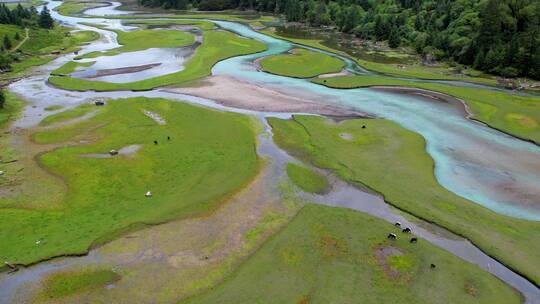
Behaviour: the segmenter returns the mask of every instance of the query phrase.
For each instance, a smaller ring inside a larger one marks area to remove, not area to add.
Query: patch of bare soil
[[[295,92],[282,92],[277,89],[260,86],[246,82],[241,81],[231,77],[225,76],[210,76],[203,80],[205,85],[194,87],[169,88],[166,91],[173,93],[181,93],[214,100],[225,106],[257,111],[266,112],[299,113],[307,113],[331,116],[364,117],[365,113],[347,109],[333,105],[323,103],[323,100],[310,100],[309,97],[299,97],[301,92],[296,92],[299,94],[292,94]]]
[[[392,267],[388,263],[388,258],[395,256],[400,256],[405,254],[398,248],[388,245],[380,245],[374,249],[374,255],[376,259],[378,265],[382,268],[384,272],[389,278],[397,280],[401,278],[402,274],[396,269]]]
[[[461,111],[464,117],[470,117],[472,113],[464,101],[458,98],[445,94],[437,92],[422,89],[414,88],[403,87],[383,86],[373,86],[372,89],[393,93],[418,97],[431,102],[439,102],[446,103],[451,105],[455,108]]]
[[[474,297],[477,297],[478,295],[478,290],[474,283],[469,281],[467,281],[464,286],[465,292],[470,295]]]
[[[352,74],[344,68],[342,71],[336,73],[332,73],[322,74],[317,77],[319,78],[329,78],[341,76],[347,76]]]
[[[159,114],[147,110],[143,110],[143,114],[148,117],[152,119],[157,123],[160,125],[165,125],[167,124],[166,120],[162,118]]]

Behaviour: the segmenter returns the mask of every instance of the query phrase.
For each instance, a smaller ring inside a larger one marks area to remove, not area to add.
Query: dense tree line
[[[360,38],[381,41],[388,41],[390,47],[411,46],[420,54],[431,54],[440,59],[449,60],[472,66],[481,70],[510,77],[525,76],[540,79],[540,0],[339,0],[335,1],[323,0],[139,0],[142,5],[181,9],[193,7],[203,10],[249,9],[285,15],[287,21],[305,22],[312,26],[334,26],[340,31],[353,34]]]
[[[11,9],[3,3],[0,3],[0,24],[8,24],[20,26],[21,28],[32,27],[38,27],[48,29],[54,28],[54,22],[46,5],[40,13],[33,7],[25,8],[19,3],[15,8]],[[11,53],[11,49],[19,43],[12,42],[12,39],[19,42],[22,38],[18,32],[11,38],[6,33],[1,41],[0,50],[0,71],[4,71],[9,70],[13,61],[17,59],[16,55]]]

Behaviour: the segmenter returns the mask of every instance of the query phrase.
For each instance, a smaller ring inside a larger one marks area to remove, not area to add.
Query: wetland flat
[[[10,67],[1,67],[0,134],[0,303],[445,303],[540,303],[540,195],[539,98],[532,90],[513,91],[497,85],[498,70],[479,72],[468,65],[458,77],[451,62],[432,62],[406,47],[407,34],[397,39],[394,31],[377,43],[363,36],[370,27],[347,28],[356,17],[342,24],[323,13],[338,2],[314,2],[313,7],[323,12],[300,17],[290,12],[301,0],[267,14],[267,9],[211,13],[213,3],[188,1],[193,10],[183,11],[180,1],[126,1],[95,4],[73,0],[24,3],[0,8],[16,12],[28,27],[0,23],[0,35],[7,37],[1,54]],[[411,11],[396,1],[396,7],[405,19]],[[534,83],[534,75],[526,71],[524,83]],[[535,3],[520,11],[533,15]]]

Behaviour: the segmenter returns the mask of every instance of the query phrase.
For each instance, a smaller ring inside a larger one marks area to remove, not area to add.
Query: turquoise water
[[[278,76],[258,71],[249,63],[258,58],[283,52],[295,46],[289,42],[258,33],[246,26],[236,23],[221,21],[214,21],[220,26],[244,36],[264,42],[269,48],[261,53],[233,58],[218,63],[213,69],[213,74],[232,76],[242,80],[261,85],[276,86],[291,91],[315,94],[330,102],[346,106],[396,122],[406,128],[422,135],[426,141],[426,149],[435,162],[435,174],[439,182],[450,191],[499,213],[531,220],[540,220],[540,148],[535,145],[525,142],[466,119],[462,111],[447,104],[430,102],[420,98],[382,92],[369,89],[337,90],[314,84],[306,80]]]

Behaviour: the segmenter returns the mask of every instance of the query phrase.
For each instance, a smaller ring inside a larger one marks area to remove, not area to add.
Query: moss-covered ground
[[[431,221],[469,239],[484,251],[525,275],[536,283],[540,283],[540,270],[534,266],[540,264],[540,223],[516,219],[498,214],[454,194],[439,185],[434,176],[433,169],[433,161],[425,151],[425,143],[422,137],[387,120],[373,119],[355,119],[336,124],[331,123],[324,118],[309,116],[294,116],[293,120],[269,119],[277,143],[292,154],[318,167],[330,169],[348,182],[364,185],[384,195],[386,201],[421,218]],[[354,140],[343,139],[340,135],[344,133],[351,134]]]

